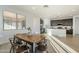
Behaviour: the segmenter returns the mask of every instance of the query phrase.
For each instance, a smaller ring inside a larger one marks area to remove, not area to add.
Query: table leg
[[[35,53],[35,43],[33,43],[32,48],[32,52]]]
[[[16,52],[14,46],[13,49],[13,53],[15,53]]]

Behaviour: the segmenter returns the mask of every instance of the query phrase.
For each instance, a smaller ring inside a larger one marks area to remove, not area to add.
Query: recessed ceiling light
[[[48,5],[44,5],[43,7],[48,7]]]

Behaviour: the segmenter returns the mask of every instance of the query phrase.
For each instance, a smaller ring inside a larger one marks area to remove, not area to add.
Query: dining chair
[[[40,45],[36,47],[36,53],[48,53],[47,48],[47,46],[41,45]]]
[[[37,43],[36,52],[39,53],[47,53],[48,52],[47,49],[47,39],[43,39],[41,42]]]
[[[12,38],[9,38],[10,41],[11,39],[14,44],[15,42],[15,45],[20,46],[24,43],[22,41],[17,39],[15,41],[14,38],[10,37]]]
[[[19,46],[23,44],[23,42],[22,41],[17,39],[15,42],[15,44],[17,44]]]
[[[25,45],[19,46],[15,43],[13,41],[11,37],[9,40],[11,45],[10,52],[11,54],[11,52],[16,53],[26,53],[24,52],[28,53],[30,49],[29,48],[29,47]]]
[[[44,39],[42,40],[38,43],[37,44],[38,46],[41,45],[47,46],[47,39]]]
[[[11,44],[10,53],[13,52],[15,52],[16,45],[14,43],[12,39],[13,38],[9,38],[10,44]]]
[[[25,45],[21,46],[16,49],[16,53],[29,53],[30,51],[29,47]]]

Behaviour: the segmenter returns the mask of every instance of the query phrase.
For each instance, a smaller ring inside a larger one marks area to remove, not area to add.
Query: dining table
[[[28,42],[32,44],[32,52],[35,53],[36,44],[40,42],[44,39],[45,39],[45,35],[43,34],[30,34],[32,35],[26,34],[18,34],[14,35],[14,41],[17,37],[20,41],[21,40],[27,43]]]

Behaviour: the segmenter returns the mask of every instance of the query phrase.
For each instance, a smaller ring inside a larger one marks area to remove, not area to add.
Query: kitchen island
[[[63,37],[63,36],[66,37],[66,29],[47,29],[46,31],[49,35],[53,35]]]

